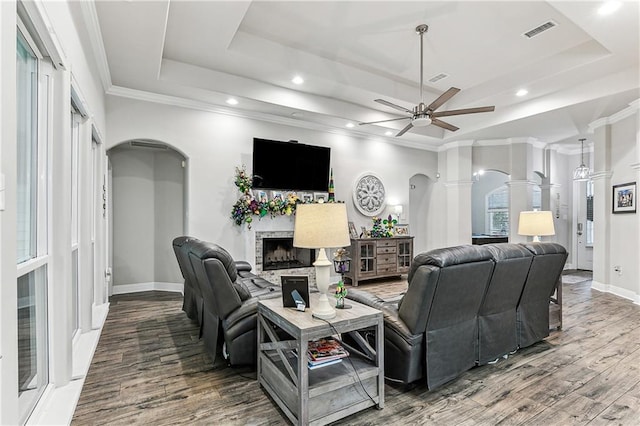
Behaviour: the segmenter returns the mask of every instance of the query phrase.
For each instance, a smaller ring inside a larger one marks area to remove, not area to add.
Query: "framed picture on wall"
[[[622,213],[636,213],[636,182],[632,182],[613,186],[612,203],[613,201],[612,212],[613,214]]]

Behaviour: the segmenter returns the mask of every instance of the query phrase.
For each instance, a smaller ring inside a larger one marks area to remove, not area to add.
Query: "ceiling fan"
[[[420,35],[420,103],[411,110],[382,99],[375,99],[376,102],[403,112],[409,115],[406,117],[362,123],[360,125],[376,124],[386,122],[410,119],[411,121],[401,130],[395,136],[399,137],[414,127],[422,127],[430,125],[434,125],[450,131],[457,131],[459,128],[443,121],[438,118],[441,117],[474,113],[491,112],[495,110],[494,106],[479,107],[436,112],[436,110],[461,90],[454,87],[450,88],[430,104],[426,106],[423,99],[423,37],[428,29],[428,25],[422,24],[416,27],[416,33]]]

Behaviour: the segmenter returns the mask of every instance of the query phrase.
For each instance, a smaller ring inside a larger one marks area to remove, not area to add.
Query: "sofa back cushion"
[[[469,292],[467,286],[477,279],[484,280],[481,284],[483,292],[486,287],[488,275],[493,267],[491,253],[481,246],[464,245],[460,246],[438,249],[419,254],[414,258],[408,276],[409,286],[399,306],[399,316],[414,334],[423,333],[429,324],[429,328],[443,326],[451,321],[456,321],[455,317],[460,314],[448,315],[462,307],[472,310],[471,316],[476,316],[480,302],[484,293],[477,296],[476,291]]]
[[[485,246],[491,253],[495,263],[495,267],[480,310],[480,315],[489,315],[507,310],[512,309],[514,313],[521,295],[533,258],[533,254],[523,246],[518,244],[504,243],[499,244],[490,244]]]

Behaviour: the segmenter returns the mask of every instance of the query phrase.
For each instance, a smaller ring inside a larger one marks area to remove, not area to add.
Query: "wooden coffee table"
[[[329,423],[372,406],[384,407],[384,352],[383,316],[381,311],[350,300],[351,309],[337,310],[337,317],[327,321],[313,318],[309,308],[304,312],[282,307],[282,300],[278,298],[260,301],[258,307],[258,348],[257,375],[259,382],[294,424],[307,425],[319,425]],[[351,355],[338,363],[311,370],[308,368],[306,354],[309,341],[341,334]],[[311,294],[310,306],[317,306],[318,294]],[[299,362],[293,350],[302,355],[303,362]]]

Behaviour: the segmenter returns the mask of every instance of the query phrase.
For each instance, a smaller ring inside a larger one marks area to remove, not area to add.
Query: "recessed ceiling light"
[[[525,89],[521,89],[516,92],[516,96],[522,97],[528,94],[528,91]]]
[[[301,76],[297,75],[293,77],[291,81],[295,84],[298,85],[300,85],[304,83],[304,79]]]
[[[349,128],[353,128],[355,125],[352,123],[350,122],[346,124],[346,127]]]
[[[606,1],[598,10],[598,14],[603,15],[608,15],[613,13],[619,9],[621,5],[621,1]]]
[[[393,132],[391,131],[386,131],[385,134],[387,136],[392,136],[393,134]]]
[[[232,105],[237,105],[238,103],[238,101],[234,98],[228,98],[226,101],[227,104]]]

